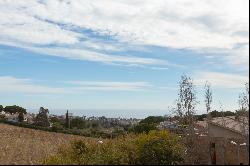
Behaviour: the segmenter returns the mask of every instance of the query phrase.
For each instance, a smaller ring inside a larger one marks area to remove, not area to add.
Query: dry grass
[[[41,164],[41,161],[50,155],[56,152],[60,144],[66,144],[73,140],[83,140],[92,142],[97,140],[96,139],[72,135],[57,133],[41,131],[37,130],[18,127],[0,123],[0,165],[11,164],[16,164],[20,165],[25,164]]]

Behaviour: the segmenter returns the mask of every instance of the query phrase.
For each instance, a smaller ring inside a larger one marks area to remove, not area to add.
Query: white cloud
[[[101,53],[97,53],[97,52],[79,49],[65,48],[46,48],[30,47],[29,50],[35,51],[39,53],[44,53],[50,55],[63,57],[67,58],[72,59],[84,60],[101,62],[110,63],[114,62],[115,63],[127,63],[132,64],[151,65],[166,65],[169,63],[168,62],[163,60],[151,58],[144,58],[132,56],[128,56],[110,55]]]
[[[0,76],[0,90],[1,92],[14,93],[33,94],[54,94],[67,93],[67,91],[65,89],[61,88],[51,87],[34,84],[31,79],[21,79],[9,76]]]
[[[146,89],[151,87],[150,83],[144,82],[127,82],[97,81],[70,81],[66,82],[66,83],[71,86],[56,87],[41,85],[29,79],[22,79],[10,76],[0,76],[0,92],[14,93],[31,94],[56,94],[77,93],[82,93],[86,91],[135,91],[146,90]]]
[[[118,82],[100,81],[68,81],[68,83],[72,84],[79,87],[75,88],[81,90],[79,89],[98,90],[129,90],[127,91],[136,90],[143,90],[146,88],[150,88],[151,86],[149,83],[145,82]]]
[[[231,52],[228,52],[229,57],[226,57],[226,59],[229,63],[237,65],[241,65],[241,67],[239,68],[246,69],[244,70],[249,71],[249,44],[244,44],[244,45],[237,47],[231,50]]]
[[[203,86],[205,85],[206,81],[210,82],[212,85],[212,86],[224,88],[243,88],[245,83],[248,82],[249,82],[249,77],[247,76],[232,74],[228,74],[216,72],[197,72],[194,77],[194,83],[198,85]]]
[[[82,0],[20,0],[16,1],[12,0],[0,0],[0,42],[18,42],[32,44],[64,44],[68,45],[83,44],[80,38],[86,38],[85,33],[74,32],[71,27],[77,27],[80,29],[89,29],[93,31],[97,34],[112,36],[116,38],[119,42],[128,42],[132,44],[150,45],[174,48],[203,49],[224,49],[230,52],[229,64],[245,65],[245,60],[249,59],[249,49],[243,54],[237,51],[236,45],[242,43],[249,45],[249,0],[201,0],[197,1],[191,0],[173,0],[175,1],[159,0],[155,1],[149,0]],[[95,45],[90,41],[84,43],[94,49],[108,49],[115,50],[113,46],[99,44]],[[119,61],[124,61],[128,63],[126,58],[118,57]],[[89,58],[95,60],[95,55]],[[107,61],[108,57],[101,59]]]

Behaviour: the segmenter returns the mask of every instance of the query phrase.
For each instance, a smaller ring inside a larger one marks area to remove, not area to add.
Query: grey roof
[[[235,116],[229,116],[227,117],[220,117],[212,118],[211,123],[212,124],[223,127],[230,130],[240,133],[245,132],[245,134],[249,135],[249,122],[247,117],[241,117],[237,119],[236,120]]]
[[[210,124],[216,125],[217,126],[222,127],[229,130],[239,133],[243,133],[247,135],[249,135],[249,121],[247,117],[241,117],[237,118],[234,116],[229,116],[225,117],[220,117],[212,118],[210,122]],[[196,124],[200,126],[205,128],[207,124],[207,121],[198,121]]]

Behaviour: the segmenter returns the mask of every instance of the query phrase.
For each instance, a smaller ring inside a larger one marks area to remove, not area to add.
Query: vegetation
[[[18,120],[19,122],[23,122],[24,120],[24,115],[21,111],[18,116]]]
[[[149,133],[149,131],[154,130],[158,130],[157,127],[157,125],[161,122],[165,120],[165,118],[161,116],[150,116],[140,121],[138,125],[132,127],[129,131],[131,132],[138,133],[136,134],[141,133]]]
[[[66,113],[65,124],[65,128],[70,128],[70,121],[68,115],[68,109]]]
[[[64,164],[93,165],[103,165],[140,164],[150,165],[153,164],[162,165],[171,164],[175,164],[182,161],[183,147],[180,142],[179,137],[173,135],[166,131],[152,131],[148,134],[132,135],[127,135],[123,137],[120,137],[114,140],[106,140],[102,143],[98,142],[92,143],[88,143],[84,141],[73,141],[69,147],[64,146],[60,147],[56,155],[51,156],[43,162],[46,164]]]
[[[83,140],[86,142],[94,142],[98,141],[94,138],[90,138],[73,135],[67,134],[49,132],[38,130],[29,129],[6,124],[0,123],[0,165],[39,165],[48,155],[55,154],[59,146],[63,144],[68,144],[68,142],[76,140]]]
[[[4,112],[13,114],[18,113],[22,113],[26,114],[27,112],[25,111],[27,110],[19,106],[14,105],[12,106],[7,106],[4,108],[0,106],[0,111],[2,109]]]
[[[87,127],[86,125],[86,121],[82,118],[78,117],[79,118],[75,118],[71,120],[70,127],[72,128],[83,129]]]
[[[0,121],[9,124],[21,127],[30,128],[53,132],[57,132],[99,138],[99,140],[92,138],[92,142],[83,137],[76,137],[81,139],[73,140],[71,139],[60,142],[58,137],[56,137],[57,133],[47,133],[42,136],[31,130],[20,128],[20,130],[12,126],[0,124],[3,128],[0,133],[2,139],[4,140],[6,136],[6,130],[9,126],[13,140],[8,140],[11,144],[18,140],[15,147],[19,147],[20,143],[20,149],[10,151],[6,145],[2,142],[0,148],[0,161],[5,160],[7,164],[24,164],[21,162],[12,163],[11,159],[7,157],[7,153],[14,153],[16,157],[18,152],[22,153],[26,150],[21,149],[23,145],[37,148],[37,152],[34,163],[31,158],[32,154],[27,151],[26,163],[36,164],[43,159],[43,164],[56,164],[99,165],[121,165],[119,164],[132,165],[138,164],[145,165],[160,165],[185,164],[199,164],[201,159],[211,153],[210,144],[211,140],[208,131],[208,125],[205,130],[209,137],[199,137],[199,133],[195,133],[195,124],[196,120],[202,120],[216,117],[231,116],[235,116],[239,118],[243,116],[249,117],[249,88],[247,83],[244,91],[239,97],[239,104],[240,108],[236,112],[226,111],[211,111],[212,95],[210,84],[205,84],[205,94],[206,114],[198,115],[195,114],[197,101],[195,87],[191,78],[183,75],[179,83],[179,89],[178,98],[176,101],[175,115],[172,119],[179,121],[180,135],[176,135],[167,131],[160,131],[157,127],[159,123],[168,119],[161,116],[150,116],[142,120],[135,126],[125,123],[119,123],[119,120],[110,120],[105,117],[95,118],[76,117],[72,119],[67,111],[65,120],[63,117],[48,117],[49,110],[41,107],[35,119],[35,124],[29,124],[24,121],[24,115],[27,111],[23,108],[18,106],[8,106],[4,107],[0,105],[0,110],[10,113],[18,113],[18,122],[12,122],[7,120],[4,115],[0,115]],[[49,142],[54,145],[47,144],[41,150],[33,141],[30,145],[27,141],[33,140],[29,137],[22,134],[26,132],[35,138],[44,139],[38,143],[42,147],[42,143]],[[249,135],[243,130],[244,141],[247,145],[247,150],[249,155]],[[41,152],[41,159],[37,156]],[[248,121],[243,123],[248,126]],[[13,128],[17,133],[12,133]],[[211,163],[211,157],[207,163]],[[46,139],[44,135],[49,135]],[[66,142],[73,141],[69,144]],[[52,139],[51,135],[55,136]]]
[[[49,113],[48,109],[43,109],[45,108],[41,107],[38,114],[37,115],[35,119],[35,125],[45,127],[49,127],[50,125],[48,117],[48,113]]]
[[[138,150],[139,156],[139,164],[146,165],[169,165],[176,164],[183,160],[183,145],[181,144],[181,140],[175,135],[169,133],[169,132],[165,131],[161,131],[159,132],[155,131],[151,131],[147,136],[147,134],[143,134],[139,136],[137,143]]]

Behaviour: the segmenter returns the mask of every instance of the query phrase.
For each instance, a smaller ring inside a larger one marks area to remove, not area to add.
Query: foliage
[[[63,125],[62,124],[58,122],[54,122],[53,124],[52,122],[52,129],[51,127],[52,131],[58,131],[63,130]]]
[[[0,112],[4,110],[4,108],[1,104],[0,107]]]
[[[1,113],[0,118],[0,120],[5,121],[6,118],[4,114],[3,116]]]
[[[51,117],[50,116],[49,121],[54,124],[55,123],[57,123],[63,126],[64,126],[64,122],[65,124],[64,119],[56,117]]]
[[[152,123],[154,124],[146,123],[141,123],[137,125],[132,128],[131,129],[130,131],[138,134],[139,133],[145,133],[143,132],[148,133],[149,133],[149,131],[153,130],[157,130],[156,124]]]
[[[140,163],[140,164],[147,165],[167,165],[176,164],[180,161],[182,160],[182,151],[183,151],[182,147],[180,143],[180,139],[174,135],[173,135],[166,131],[158,132],[154,131],[150,131],[148,135],[141,135],[138,140],[139,159]]]
[[[181,160],[182,152],[182,146],[179,140],[176,136],[169,133],[165,131],[159,132],[151,132],[147,134],[134,135],[132,134],[110,140],[104,140],[103,143],[96,142],[90,143],[83,141],[76,141],[72,142],[69,146],[61,146],[58,151],[56,155],[51,156],[44,161],[44,164],[57,164],[62,165],[62,164],[95,165],[118,165],[151,164],[174,164]]]
[[[50,125],[48,117],[49,110],[47,109],[43,109],[45,108],[41,107],[38,114],[37,115],[35,119],[35,125],[45,127],[49,127]]]
[[[195,140],[196,135],[194,130],[195,116],[196,106],[198,102],[196,96],[196,91],[195,87],[191,78],[185,75],[182,75],[179,84],[179,89],[177,102],[176,109],[175,109],[178,116],[179,116],[178,121],[181,126],[180,127],[181,131],[183,131],[185,146],[187,147],[188,161],[189,165],[194,163],[194,158],[196,157],[197,147]],[[187,125],[187,128],[184,127],[184,125]]]
[[[21,111],[18,116],[18,122],[23,122],[24,120],[24,115]]]
[[[159,123],[165,120],[165,118],[161,116],[150,116],[146,118],[139,122],[140,124],[145,123],[152,124]]]
[[[138,125],[134,126],[128,130],[131,132],[138,133],[149,133],[149,131],[154,130],[158,130],[157,127],[157,125],[161,122],[165,120],[165,118],[161,116],[150,116],[140,121]]]
[[[207,82],[206,83],[204,88],[205,90],[205,102],[207,114],[209,114],[210,110],[211,110],[212,96],[211,84]]]
[[[65,124],[65,128],[70,128],[70,123],[68,113],[68,109],[66,113]]]
[[[179,83],[179,90],[177,102],[176,112],[177,114],[180,118],[180,120],[179,120],[182,125],[183,122],[181,121],[186,120],[187,120],[188,125],[191,127],[192,124],[193,126],[193,118],[195,114],[195,107],[197,103],[195,87],[191,78],[185,75],[183,75],[181,76],[181,80]]]
[[[79,118],[73,118],[70,123],[70,127],[73,128],[82,129],[86,128],[86,122],[83,118],[77,117]]]
[[[210,114],[212,118],[216,117],[231,116],[235,116],[236,115],[235,112],[228,111],[222,112],[224,111],[219,111],[213,110],[215,111],[210,112]]]
[[[26,112],[27,114],[26,109],[23,108],[15,105],[11,106],[7,106],[4,108],[4,112],[10,113],[13,114],[18,113],[22,113],[26,114]]]

